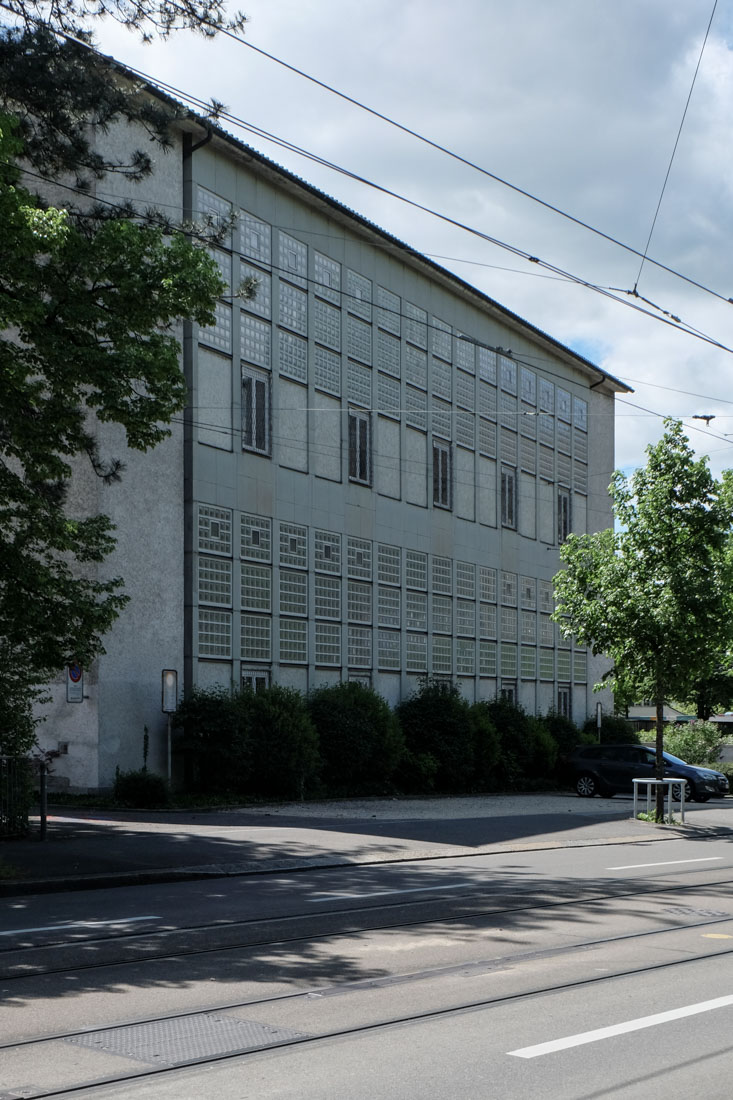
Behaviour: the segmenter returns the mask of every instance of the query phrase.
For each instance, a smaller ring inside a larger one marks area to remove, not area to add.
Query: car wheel
[[[695,801],[695,796],[694,791],[689,781],[685,781],[685,801],[690,802]],[[681,788],[679,783],[672,786],[672,798],[676,801],[680,801]]]
[[[700,803],[705,803],[709,801],[711,796],[706,794],[702,795],[696,795],[694,800]]]
[[[580,797],[592,797],[598,793],[598,786],[597,782],[593,776],[588,774],[583,774],[576,779],[576,791]]]

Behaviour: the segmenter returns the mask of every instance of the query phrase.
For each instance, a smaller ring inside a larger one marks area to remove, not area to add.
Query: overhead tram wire
[[[727,304],[733,303],[733,298],[712,289],[671,267],[647,256],[648,248],[643,252],[554,205],[531,192],[509,181],[398,121],[261,48],[232,31],[224,30],[222,34],[319,87],[454,160],[464,165],[580,227],[641,259],[642,263],[646,262],[678,278]]]

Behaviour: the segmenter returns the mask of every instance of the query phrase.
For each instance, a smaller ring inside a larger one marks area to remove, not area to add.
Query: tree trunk
[[[663,713],[664,701],[657,696],[656,703],[656,758],[655,777],[659,779],[664,779],[663,736],[663,730],[664,724]],[[665,790],[662,785],[656,785],[656,821],[662,821],[664,817],[664,802]]]

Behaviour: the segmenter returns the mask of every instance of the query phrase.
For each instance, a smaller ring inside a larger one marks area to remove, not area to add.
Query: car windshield
[[[676,764],[686,764],[686,762],[679,758],[665,751],[663,754],[664,759],[669,763]]]

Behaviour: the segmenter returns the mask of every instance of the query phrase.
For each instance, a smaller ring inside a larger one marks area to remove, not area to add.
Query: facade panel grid
[[[307,384],[308,378],[308,346],[307,341],[287,331],[279,330],[279,369],[281,374],[302,383]]]
[[[432,637],[432,672],[436,675],[450,675],[452,672],[452,651],[453,643],[450,637],[437,635]]]
[[[401,582],[401,547],[379,543],[377,549],[377,576],[380,583],[400,586]]]
[[[449,441],[452,437],[451,423],[452,417],[452,412],[451,405],[444,401],[436,397],[432,403],[432,433]]]
[[[554,609],[554,603],[553,586],[551,581],[540,580],[538,583],[539,609],[542,613],[551,614]]]
[[[198,508],[198,551],[232,556],[232,515],[230,510],[208,505],[200,504]]]
[[[399,380],[378,371],[377,378],[377,396],[378,412],[397,420],[401,418],[401,392]]]
[[[279,230],[278,237],[278,251],[280,274],[281,279],[286,279],[303,287],[307,286],[308,265],[307,252],[307,246],[290,235]]]
[[[571,460],[569,456],[559,453],[557,455],[557,480],[559,484],[570,487],[571,483]]]
[[[270,562],[272,550],[271,522],[269,518],[243,513],[241,517],[241,537],[240,556],[247,559]]]
[[[495,568],[486,566],[479,566],[479,599],[489,602],[495,603],[497,599],[497,572]]]
[[[339,579],[325,575],[315,574],[314,579],[314,608],[316,617],[331,619],[341,619],[341,583]]]
[[[266,267],[271,266],[271,225],[242,210],[239,216],[239,250],[243,256]]]
[[[516,678],[517,674],[517,647],[515,644],[501,643],[500,648],[500,656],[501,676],[508,678]]]
[[[478,444],[480,452],[488,457],[496,458],[497,440],[497,428],[495,423],[480,417],[478,425]]]
[[[573,423],[576,429],[586,433],[588,429],[588,403],[582,399],[575,397],[573,399]]]
[[[472,601],[461,599],[457,599],[456,604],[456,634],[469,637],[475,637],[476,631],[476,604]]]
[[[528,439],[536,441],[537,435],[537,415],[536,411],[523,402],[520,407],[520,412],[519,421],[521,434]]]
[[[576,459],[583,462],[587,462],[588,458],[588,440],[587,433],[581,431],[576,428],[574,431],[574,455]]]
[[[456,373],[456,403],[461,407],[468,410],[473,411],[476,405],[476,391],[475,380],[473,376],[459,370]]]
[[[222,245],[227,248],[231,248],[231,229],[226,227],[231,223],[232,209],[231,203],[203,187],[199,185],[196,189],[196,211],[202,218],[210,223],[213,228],[223,233]]]
[[[495,642],[489,641],[481,641],[479,644],[479,674],[483,677],[496,677],[497,673],[497,647]]]
[[[307,663],[307,620],[299,619],[280,618],[279,627],[279,637],[280,659],[281,663],[293,663],[302,664]]]
[[[507,571],[501,571],[501,601],[505,606],[517,607],[517,574]]]
[[[406,550],[405,554],[406,574],[406,587],[426,591],[428,586],[427,581],[427,554],[418,551]]]
[[[270,612],[272,607],[272,572],[270,566],[261,566],[248,563],[241,563],[241,600],[240,605],[242,609],[265,612]]]
[[[497,638],[497,609],[495,605],[481,602],[479,605],[479,633],[482,638]]]
[[[401,297],[378,285],[376,295],[377,307],[376,320],[380,328],[399,337],[401,330]]]
[[[477,344],[477,355],[480,379],[494,387],[497,383],[497,359],[496,352],[489,348]]]
[[[537,671],[537,662],[536,649],[534,646],[522,645],[520,656],[520,676],[524,679],[536,679]]]
[[[455,361],[458,368],[468,372],[473,375],[476,369],[476,347],[474,341],[465,334],[457,332],[455,340]]]
[[[262,318],[269,320],[272,315],[272,281],[270,275],[240,260],[240,283],[246,280],[256,280],[256,286],[251,297],[240,300],[241,308]]]
[[[555,410],[555,392],[554,383],[540,377],[539,382],[539,407],[542,412],[553,415]]]
[[[341,538],[339,534],[316,529],[314,535],[314,564],[317,571],[341,575]]]
[[[526,643],[536,644],[537,639],[537,617],[535,611],[521,611],[521,640]]]
[[[433,317],[432,324],[432,349],[433,355],[447,362],[452,362],[452,330],[451,326],[436,317]]]
[[[285,282],[280,282],[279,289],[279,323],[289,329],[302,335],[307,335],[307,308],[308,300],[306,292]]]
[[[306,573],[301,573],[282,569],[280,573],[280,598],[279,603],[281,615],[290,616],[306,616],[308,612],[308,578]]]
[[[347,370],[348,400],[367,409],[372,409],[372,372],[370,368],[349,359]]]
[[[500,354],[498,357],[501,389],[508,394],[517,395],[517,364],[506,356]]]
[[[404,334],[407,341],[416,346],[426,350],[428,345],[427,338],[427,311],[405,300],[403,309],[404,315]]]
[[[378,668],[386,670],[399,670],[401,667],[401,655],[400,651],[401,639],[400,633],[395,631],[378,630]]]
[[[501,607],[501,639],[504,641],[517,641],[517,612],[515,608]]]
[[[232,603],[232,562],[226,559],[200,556],[198,563],[198,601],[202,604],[216,605],[230,607]]]
[[[452,599],[448,596],[433,594],[432,599],[432,630],[439,633],[452,634]]]
[[[427,357],[426,353],[408,344],[405,350],[405,375],[406,381],[423,390],[427,389]]]
[[[571,651],[559,649],[556,652],[556,663],[557,677],[558,681],[564,681],[569,682],[571,679]]]
[[[243,661],[252,662],[270,662],[272,658],[272,621],[269,617],[260,615],[242,615],[240,619],[240,656]]]
[[[573,681],[576,683],[585,683],[587,680],[587,651],[576,649],[573,654]]]
[[[340,310],[316,297],[314,301],[313,312],[314,338],[317,342],[335,351],[341,351],[341,314]]]
[[[541,412],[538,416],[538,436],[540,443],[549,448],[554,448],[555,436],[555,421],[554,416]]]
[[[307,527],[299,525],[286,523],[280,523],[279,538],[279,560],[281,565],[301,569],[306,569],[308,564],[308,556]]]
[[[198,614],[198,652],[200,657],[208,657],[231,658],[232,650],[231,642],[232,622],[231,612],[211,610],[199,607]]]
[[[457,675],[464,675],[471,676],[475,675],[475,642],[471,640],[459,638],[456,643],[456,671]]]
[[[370,628],[348,626],[348,666],[354,668],[370,668],[372,664],[372,632]]]
[[[585,495],[588,491],[588,468],[586,464],[575,461],[573,465],[573,487],[576,492]]]
[[[401,589],[378,584],[378,592],[377,596],[378,602],[378,624],[383,627],[399,628],[401,624]]]
[[[535,373],[524,367],[521,367],[521,397],[523,401],[530,405],[535,406],[537,399],[537,378]]]
[[[541,648],[539,652],[539,679],[545,681],[553,681],[555,669],[554,654],[554,650],[545,648]]]
[[[571,394],[567,391],[558,387],[556,390],[556,412],[559,421],[571,423],[572,419],[572,401]]]
[[[314,294],[338,306],[340,302],[341,274],[341,268],[338,262],[316,251],[314,255]]]
[[[406,386],[405,403],[406,423],[424,432],[427,432],[427,396],[425,392]]]
[[[545,614],[541,614],[539,618],[540,628],[540,644],[547,646],[554,646],[555,638],[555,633],[554,624],[551,618]]]
[[[350,269],[347,269],[346,280],[346,303],[348,312],[357,315],[370,323],[372,318],[372,286],[371,281],[362,275]]]
[[[532,474],[536,474],[536,444],[532,440],[520,437],[520,465],[522,470]]]
[[[502,426],[501,435],[501,461],[516,468],[518,458],[518,437],[516,432]]]
[[[520,579],[520,602],[522,607],[532,610],[536,610],[537,602],[537,583],[534,577],[522,576]]]
[[[199,342],[231,355],[232,351],[232,309],[228,304],[217,302],[214,308],[215,320],[213,326],[199,326]]]
[[[476,568],[474,564],[465,562],[458,561],[456,564],[456,594],[467,599],[475,599],[476,591]]]
[[[452,594],[453,589],[452,582],[452,562],[450,558],[436,556],[434,555],[432,559],[432,587],[434,592],[448,595]]]
[[[336,396],[341,396],[341,359],[340,355],[316,344],[314,351],[314,383],[316,388]]]
[[[376,335],[376,362],[379,369],[398,379],[401,377],[401,345],[399,339],[391,334],[378,329]]]
[[[372,624],[372,586],[364,582],[349,580],[347,586],[347,605],[348,621],[353,622]]]
[[[353,578],[371,580],[372,576],[372,545],[369,540],[347,537],[347,570],[348,576]]]
[[[556,445],[557,449],[567,455],[571,455],[572,437],[571,424],[558,420],[556,428]]]
[[[358,317],[348,314],[346,323],[347,353],[349,357],[367,365],[371,365],[372,359],[372,330],[370,325]]]
[[[456,442],[467,449],[474,450],[475,446],[475,418],[473,413],[463,409],[459,409],[456,414]]]
[[[432,392],[446,401],[450,402],[452,398],[452,370],[449,364],[438,360],[434,360],[432,366]]]
[[[427,672],[427,635],[408,633],[406,636],[406,670],[409,672]]]
[[[544,445],[539,445],[539,473],[541,478],[548,481],[554,481],[554,452]]]
[[[407,591],[405,601],[405,616],[407,629],[418,631],[427,631],[427,595],[416,591]]]
[[[341,626],[332,623],[316,622],[314,631],[315,647],[315,664],[333,667],[341,667]]]

